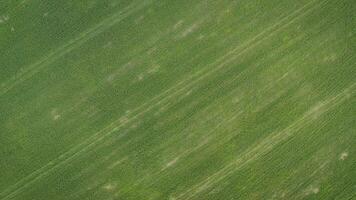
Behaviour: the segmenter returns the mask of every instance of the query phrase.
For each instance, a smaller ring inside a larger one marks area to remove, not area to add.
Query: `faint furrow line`
[[[328,1],[327,1],[322,1],[312,6],[312,1],[298,9],[294,12],[284,17],[276,23],[266,29],[251,39],[239,46],[235,48],[219,58],[214,62],[207,66],[213,66],[217,65],[217,67],[212,69],[208,68],[203,69],[194,73],[176,84],[175,86],[168,89],[156,97],[154,98],[159,98],[172,90],[174,90],[180,85],[184,86],[178,90],[183,90],[191,85],[197,83],[207,77],[218,72],[220,70],[227,64],[231,62],[243,54],[247,52],[255,47],[259,44],[268,39],[274,35],[279,31],[286,27],[307,14],[314,9],[319,5],[319,6]],[[311,7],[303,13],[299,14],[310,6]],[[284,22],[291,18],[293,18],[285,24]]]
[[[11,198],[23,189],[48,173],[69,161],[81,153],[89,149],[97,143],[109,136],[114,132],[119,130],[120,128],[156,107],[166,101],[188,88],[201,81],[208,76],[217,72],[228,63],[272,36],[277,32],[282,30],[293,22],[305,15],[309,11],[317,7],[320,3],[314,5],[310,2],[294,12],[286,16],[270,27],[242,45],[229,52],[208,66],[217,64],[222,61],[222,63],[212,70],[201,70],[197,72],[156,96],[149,101],[136,108],[133,112],[140,111],[135,115],[123,121],[120,119],[116,120],[81,143],[75,146],[55,159],[16,183],[8,189],[2,192],[0,196],[5,196],[1,199],[4,200]],[[235,55],[232,58],[228,59],[229,56],[238,51],[238,50],[242,50]],[[102,135],[100,134],[108,129],[112,129]],[[307,11],[301,14],[299,13],[307,9]],[[182,85],[182,89],[178,87]],[[292,18],[289,22],[287,20]],[[155,103],[156,99],[159,101]],[[288,23],[283,24],[286,21]],[[167,94],[167,97],[163,96]],[[147,105],[148,107],[144,110]],[[143,111],[139,110],[144,109]]]
[[[302,194],[298,194],[298,190],[299,192],[302,188],[304,186],[309,182],[310,182],[317,179],[315,176],[324,168],[331,163],[330,159],[329,161],[324,161],[324,163],[320,165],[317,169],[313,170],[313,172],[307,177],[300,181],[295,186],[291,187],[289,187],[289,191],[285,193],[285,196],[294,196],[296,200],[297,199],[302,199],[303,193]],[[291,177],[292,176],[288,176],[287,178]]]
[[[25,70],[11,79],[15,81],[9,86],[1,86],[4,87],[0,89],[0,96],[6,93],[17,85],[31,77],[40,71],[44,67],[48,64],[68,53],[77,47],[83,44],[97,35],[106,30],[127,17],[131,14],[138,11],[142,9],[154,1],[145,1],[140,5],[134,8],[135,4],[132,4],[124,9],[124,10],[111,16],[100,23],[94,27],[80,34],[78,37],[71,40],[44,58],[37,62],[33,64]],[[8,189],[6,189],[0,193],[0,197],[4,195],[4,193],[8,192]],[[21,79],[20,82],[13,79]]]
[[[241,45],[219,58],[214,62],[207,66],[216,66],[214,65],[219,64],[218,66],[212,69],[208,68],[196,72],[186,78],[182,80],[172,87],[164,91],[160,94],[156,96],[149,101],[140,106],[141,107],[150,106],[158,98],[158,102],[154,106],[160,105],[164,100],[172,98],[181,92],[205,79],[207,77],[218,72],[221,69],[227,64],[243,54],[247,52],[262,42],[271,37],[278,31],[280,31],[298,19],[303,16],[316,7],[322,3],[320,3],[315,5],[301,15],[295,15],[308,7],[306,5],[287,16],[280,20],[275,24],[266,29],[273,31],[268,34],[268,31],[264,31],[257,35],[260,37],[256,36],[249,40],[245,43]],[[281,21],[284,21],[290,18],[291,16],[295,16],[292,20],[278,28],[279,29],[274,30],[270,27],[275,27],[281,23]],[[231,58],[227,57],[229,56],[238,51],[241,50]],[[117,123],[118,120],[113,122],[113,123]],[[178,87],[182,85],[181,89]],[[219,62],[223,62],[220,65]],[[165,97],[166,93],[168,95]],[[310,5],[310,3],[307,4]]]
[[[341,104],[352,96],[355,91],[356,87],[356,83],[353,83],[341,92],[334,96],[327,99],[322,102],[317,104],[303,115],[303,116],[281,131],[277,132],[274,132],[269,136],[256,144],[244,152],[241,156],[207,178],[203,181],[199,183],[176,197],[176,199],[190,199],[201,192],[211,187],[243,167],[247,164],[270,152],[275,146],[288,139],[292,137],[296,132],[304,127],[309,125],[313,123],[317,118],[324,114],[328,112],[337,106]]]
[[[32,64],[21,72],[17,74],[1,85],[0,96],[5,94],[14,88],[18,85],[27,80],[41,71],[45,67],[67,54],[78,47],[79,47],[91,39],[110,28],[119,22],[123,20],[132,14],[142,9],[151,4],[154,0],[152,1],[145,1],[138,5],[136,4],[131,4],[125,8],[121,11],[112,15],[93,27],[84,32],[80,34],[75,38],[70,40],[66,43],[38,61]]]
[[[291,24],[307,14],[319,6],[328,1],[329,0],[324,0],[314,5],[310,2],[298,9],[294,12],[284,17],[276,23],[269,27],[265,30],[255,36],[251,39],[244,43],[240,46],[238,46],[224,55],[219,58],[207,66],[213,66],[218,65],[214,69],[206,68],[196,72],[184,79],[179,82],[174,86],[168,89],[152,99],[152,101],[156,98],[162,99],[161,102],[165,98],[169,98],[175,94],[174,92],[166,97],[161,97],[168,93],[172,90],[176,90],[177,93],[181,90],[184,90],[192,85],[196,84],[203,80],[207,77],[214,74],[218,73],[225,65],[233,61],[240,56],[257,46],[264,41],[274,36],[277,32],[282,30],[287,27]],[[246,69],[241,72],[242,73],[246,72],[249,69]],[[182,84],[182,88],[175,89]],[[305,12],[301,13],[301,12],[307,9]],[[309,11],[307,8],[310,6]],[[230,67],[226,67],[227,70]],[[290,19],[290,21],[286,20]],[[283,22],[287,21],[287,23]]]
[[[240,111],[233,115],[228,119],[220,122],[214,127],[209,131],[205,134],[207,135],[205,139],[201,142],[195,146],[191,148],[184,151],[175,157],[177,158],[173,159],[176,160],[175,164],[177,164],[179,160],[180,160],[185,157],[195,152],[203,147],[208,144],[208,142],[212,140],[218,136],[216,135],[210,135],[212,134],[222,127],[225,127],[231,124],[244,112]],[[149,177],[153,177],[172,167],[172,166],[169,165],[164,167],[159,171],[146,177],[147,180]],[[228,137],[224,138],[224,141],[227,141],[237,135],[235,135],[233,134]],[[140,184],[138,183],[134,184],[136,185]]]
[[[311,1],[300,8],[279,20],[275,23],[241,45],[231,50],[224,55],[217,59],[212,65],[222,62],[218,67],[210,71],[206,69],[201,70],[191,75],[192,79],[195,77],[200,76],[204,73],[204,76],[208,76],[210,74],[214,73],[220,69],[226,64],[237,58],[237,57],[266,40],[270,38],[278,32],[282,30],[289,25],[293,23],[307,14],[319,6],[328,1],[329,0],[324,0],[317,3],[316,4],[317,0],[313,0],[315,1]],[[236,53],[236,55],[232,55]]]
[[[221,126],[225,126],[229,124],[229,122],[230,122],[236,119],[239,115],[243,113],[243,111],[240,111],[229,119],[225,121],[219,123],[216,127],[212,128],[212,130],[207,133],[207,138],[202,142],[193,148],[185,151],[178,155],[175,160],[177,160],[176,164],[183,158],[187,157],[191,154],[207,144],[210,140],[215,139],[213,138],[217,136],[210,136],[211,132],[212,133]],[[138,185],[142,182],[153,176],[153,177],[160,173],[168,168],[172,167],[170,166],[167,167],[163,167],[160,171],[158,171],[155,173],[145,177],[139,180],[138,183],[137,183],[133,185]],[[227,81],[224,85],[228,85],[236,81],[242,76],[245,75],[242,73],[235,77],[231,80]],[[233,137],[236,135],[232,135],[222,141],[223,145],[224,141],[228,141]],[[312,54],[313,53],[309,53],[305,55],[304,59],[309,58]],[[295,65],[299,62],[295,61],[290,65],[293,66]],[[321,47],[325,42],[318,46]],[[222,114],[222,111],[218,112]],[[317,51],[316,49],[312,52]],[[232,90],[231,95],[233,92]],[[226,96],[230,96],[230,93],[229,95]],[[245,71],[247,74],[246,70]]]
[[[224,126],[228,124],[228,122],[229,122],[234,119],[238,117],[243,111],[241,111],[230,119],[226,120],[226,122],[227,123],[221,122],[215,127],[210,131],[209,131],[207,135],[208,135],[214,131],[221,126],[224,125]],[[227,85],[232,83],[239,79],[239,78],[245,74],[242,73],[240,74],[232,79],[233,80],[226,81],[228,82],[223,85]],[[190,154],[191,152],[186,153],[185,151],[182,155],[177,156],[179,157],[183,157],[183,154]],[[295,61],[290,65],[293,66],[299,62]],[[199,145],[193,148],[194,149],[200,148],[200,146],[202,145]],[[312,54],[308,54],[307,57],[308,57]],[[211,137],[212,136],[208,137],[210,139]],[[227,141],[229,140],[228,138]],[[267,90],[266,88],[265,90]],[[232,91],[231,93],[233,93]],[[222,113],[221,111],[220,113]]]
[[[168,169],[169,168],[174,167],[172,166],[178,163],[175,162],[177,162],[188,155],[193,153],[203,147],[216,136],[211,136],[212,133],[220,128],[230,124],[238,117],[242,114],[242,112],[238,112],[238,113],[232,116],[231,117],[231,118],[226,120],[219,123],[209,131],[208,131],[207,135],[210,135],[201,142],[192,148],[189,149],[184,151],[173,159],[174,161],[175,159],[174,164],[171,165],[169,164],[159,170],[157,170],[153,173],[149,175],[145,176],[140,179],[136,181],[135,181],[133,185],[129,186],[128,190],[124,190],[127,192],[137,186],[141,184],[145,181],[162,173]],[[236,135],[232,135],[227,138],[224,140],[228,140],[235,136]],[[157,177],[154,181],[159,181]]]
[[[308,179],[311,179],[316,174],[322,170],[332,162],[330,160],[326,160],[328,161],[325,161],[321,164],[310,174]],[[304,171],[306,169],[302,168],[306,166],[303,165],[301,166],[300,166],[296,169],[291,172],[284,180],[285,182],[290,181],[293,177],[297,176],[298,173],[300,173],[300,171]],[[294,195],[301,184],[300,183],[294,186],[290,186],[288,189],[288,191],[285,191],[283,192],[285,197],[287,196],[290,197]],[[268,200],[272,200],[271,198]]]
[[[182,158],[196,151],[204,146],[210,141],[216,137],[211,135],[213,133],[217,130],[222,127],[225,127],[230,124],[244,112],[240,111],[235,114],[232,114],[229,119],[221,121],[216,125],[209,131],[205,134],[208,135],[204,140],[192,148],[189,149],[184,151],[174,158],[173,160],[177,160],[178,161]],[[136,183],[129,187],[130,189],[138,185],[147,180],[151,177],[153,177],[157,175],[162,173],[169,168],[173,167],[171,166],[167,166],[163,167],[159,170],[155,170],[155,172],[154,173],[147,176],[145,176],[140,179],[136,181]],[[227,140],[233,137],[234,135],[224,139]],[[218,112],[221,113],[223,113],[223,111]],[[154,180],[157,181],[159,180]]]

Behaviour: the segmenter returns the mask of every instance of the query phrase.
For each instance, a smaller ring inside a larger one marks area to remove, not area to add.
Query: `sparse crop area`
[[[47,0],[1,0],[0,5],[0,200],[233,200],[296,199],[347,200],[356,199],[356,4],[353,0],[72,0],[53,1]]]

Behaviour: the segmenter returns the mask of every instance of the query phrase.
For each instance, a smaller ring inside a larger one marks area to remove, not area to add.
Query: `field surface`
[[[356,199],[356,2],[352,0],[72,0],[0,0],[0,200],[202,200],[327,199],[346,200]]]

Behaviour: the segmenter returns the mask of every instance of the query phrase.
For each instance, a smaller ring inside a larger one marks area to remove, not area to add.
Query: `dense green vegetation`
[[[196,199],[207,200],[254,199],[356,199],[356,104],[355,100],[356,82],[356,3],[351,0],[170,0],[64,0],[60,1],[38,0],[1,0],[0,5],[0,200],[132,200]]]

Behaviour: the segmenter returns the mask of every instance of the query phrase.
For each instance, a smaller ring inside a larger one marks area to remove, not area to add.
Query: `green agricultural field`
[[[356,199],[356,1],[352,0],[0,0],[0,200],[262,200],[293,199],[347,200]]]

